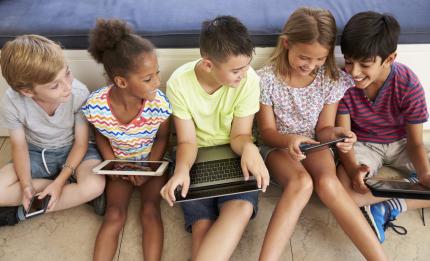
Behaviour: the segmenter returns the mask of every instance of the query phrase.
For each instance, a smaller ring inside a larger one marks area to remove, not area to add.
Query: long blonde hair
[[[291,68],[288,61],[288,50],[284,46],[285,39],[288,39],[289,46],[298,43],[312,44],[316,42],[329,49],[329,53],[325,62],[327,76],[334,80],[338,80],[338,74],[335,62],[334,54],[334,50],[336,39],[336,32],[337,32],[335,20],[331,13],[327,10],[323,9],[315,8],[302,7],[293,12],[284,26],[281,34],[278,39],[277,45],[270,57],[268,63],[275,65],[275,72],[278,78],[282,79],[287,76],[290,76]]]

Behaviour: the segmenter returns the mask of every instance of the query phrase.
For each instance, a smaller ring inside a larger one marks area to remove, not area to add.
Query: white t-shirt
[[[16,129],[23,128],[25,132],[27,142],[42,148],[50,149],[62,147],[73,144],[74,138],[74,128],[75,124],[87,124],[85,118],[81,112],[81,107],[86,100],[89,94],[87,87],[82,83],[75,79],[72,83],[72,94],[68,101],[59,105],[53,116],[49,116],[33,99],[22,95],[10,88],[7,89],[1,100],[0,111],[0,126],[11,130]]]

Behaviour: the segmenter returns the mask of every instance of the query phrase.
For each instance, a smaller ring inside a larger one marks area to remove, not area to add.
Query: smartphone
[[[42,214],[45,213],[48,206],[49,201],[51,197],[52,196],[48,195],[41,199],[38,198],[38,195],[34,195],[30,202],[30,203],[29,207],[27,211],[25,211],[25,218],[29,218],[37,216]]]
[[[299,149],[300,147],[301,152],[305,154],[313,150],[319,149],[323,149],[327,148],[331,146],[335,146],[338,142],[343,142],[345,139],[345,137],[341,138],[339,138],[334,140],[322,143],[316,144],[308,144],[304,143],[300,144]]]
[[[364,182],[369,188],[374,196],[379,197],[394,198],[392,197],[399,198],[422,199],[426,199],[426,200],[430,199],[430,188],[427,188],[422,185],[418,183],[413,183],[405,181],[399,180],[382,180],[368,179]]]

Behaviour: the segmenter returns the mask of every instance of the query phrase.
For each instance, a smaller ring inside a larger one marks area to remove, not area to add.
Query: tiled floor
[[[24,222],[12,227],[0,227],[0,261],[30,260],[34,261],[67,260],[91,260],[95,237],[103,218],[95,215],[89,206],[84,205],[73,209],[50,214]],[[339,227],[333,217],[314,195],[303,213],[292,237],[289,245],[284,251],[282,260],[364,260],[361,255]],[[391,260],[429,260],[430,254],[430,225],[423,227],[418,211],[410,211],[400,216],[397,223],[406,226],[409,232],[406,236],[400,236],[391,231],[386,232],[386,241],[383,245],[388,255]],[[272,212],[280,194],[280,189],[272,186],[262,197],[259,206],[260,210],[257,216],[249,225],[240,243],[231,260],[257,260],[264,234]],[[183,217],[179,207],[170,208],[162,202],[162,207],[165,230],[165,240],[163,256],[163,260],[173,261],[189,260],[191,241],[190,235],[183,230]],[[141,232],[138,217],[139,198],[136,191],[129,207],[129,217],[121,237],[121,241],[116,260],[124,261],[135,260],[142,260],[141,239]],[[8,139],[0,138],[0,167],[10,160],[10,144]],[[391,170],[384,169],[389,175]]]

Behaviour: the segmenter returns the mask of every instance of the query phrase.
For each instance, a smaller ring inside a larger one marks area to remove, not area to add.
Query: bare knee
[[[315,190],[318,195],[323,202],[325,203],[335,201],[337,197],[339,194],[339,190],[343,189],[341,185],[339,180],[334,176],[324,176],[326,177],[322,177],[315,181]]]
[[[105,216],[104,219],[104,223],[107,223],[112,226],[119,230],[120,230],[124,227],[127,216],[127,209],[122,208],[115,206],[108,206],[106,210]]]
[[[295,177],[289,180],[284,187],[284,192],[288,192],[288,194],[291,194],[291,192],[298,197],[303,198],[309,198],[311,195],[313,191],[313,182],[311,177],[305,172],[301,173],[300,173]]]
[[[252,203],[246,200],[234,200],[226,202],[225,202],[223,206],[221,208],[220,215],[223,215],[223,213],[234,211],[234,216],[244,220],[248,220],[251,218],[253,211],[253,207]]]
[[[159,202],[149,201],[145,201],[147,202],[143,202],[140,214],[141,222],[143,224],[158,222],[161,220],[161,215],[160,206]]]
[[[88,201],[93,199],[99,196],[104,192],[105,184],[105,180],[104,176],[100,175],[93,175],[86,178],[85,178],[80,184],[78,179],[78,184],[83,188],[82,190],[88,200]]]

